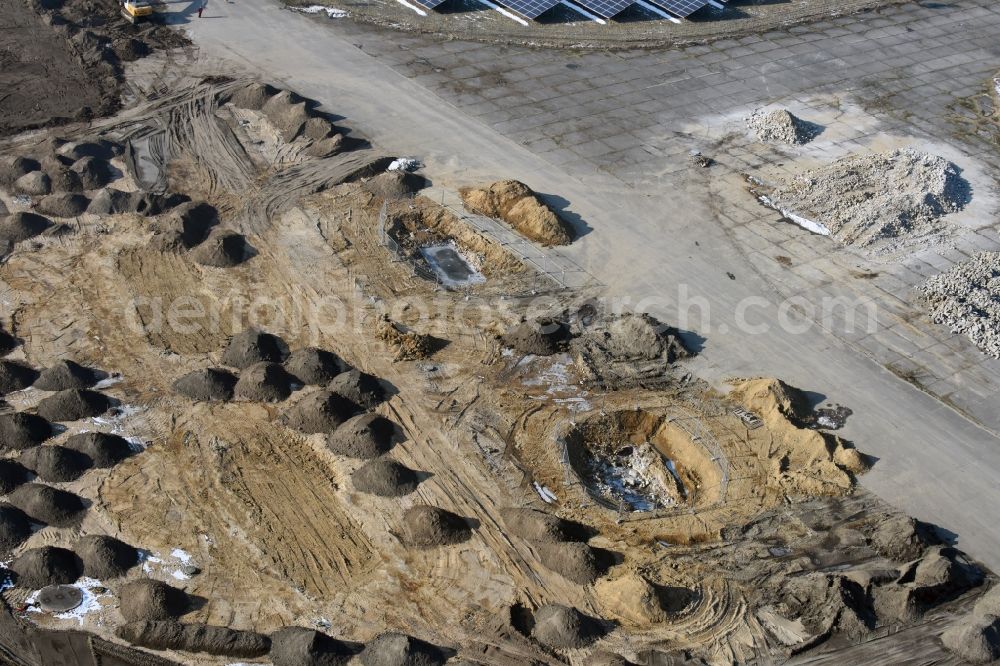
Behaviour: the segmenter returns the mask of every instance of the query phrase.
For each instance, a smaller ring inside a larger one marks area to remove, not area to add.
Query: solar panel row
[[[709,0],[647,0],[650,2],[681,18],[685,18],[709,4]]]
[[[503,5],[529,19],[535,19],[558,4],[560,4],[560,0],[497,0],[499,4]]]
[[[594,13],[603,18],[611,18],[620,13],[633,4],[635,0],[575,0],[575,2]]]
[[[563,0],[494,0],[499,4],[528,19],[534,20],[560,3]],[[605,19],[612,18],[634,4],[636,0],[572,0],[567,3],[571,8],[574,3]],[[646,0],[678,17],[684,18],[709,4],[709,0]],[[446,0],[416,0],[417,4],[432,10],[442,4]]]

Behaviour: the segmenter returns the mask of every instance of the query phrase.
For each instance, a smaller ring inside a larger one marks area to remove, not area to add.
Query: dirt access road
[[[711,306],[711,324],[696,331],[707,339],[704,352],[692,367],[704,378],[715,383],[731,375],[776,375],[852,407],[855,412],[844,433],[880,461],[862,483],[887,500],[916,517],[946,526],[957,534],[961,547],[993,568],[1000,567],[1000,527],[990,517],[1000,498],[994,471],[1000,469],[1000,443],[997,436],[815,328],[806,334],[792,334],[775,327],[766,335],[745,335],[736,325],[737,304],[747,297],[764,298],[771,305],[760,309],[773,315],[777,306],[767,286],[743,271],[739,280],[732,280],[718,266],[717,257],[737,255],[722,230],[703,224],[712,217],[704,188],[689,186],[642,192],[603,172],[573,177],[477,121],[467,117],[423,87],[413,83],[365,53],[332,22],[319,22],[286,10],[271,0],[215,2],[201,21],[192,15],[188,3],[174,4],[173,22],[190,33],[205,60],[220,69],[253,74],[311,97],[348,116],[356,127],[377,143],[421,158],[436,185],[447,187],[498,177],[517,177],[543,192],[558,194],[593,229],[566,252],[607,285],[609,295],[627,298],[633,305],[647,298],[648,312],[673,323],[677,315],[670,301],[681,283]],[[672,218],[664,221],[664,211],[675,211]]]

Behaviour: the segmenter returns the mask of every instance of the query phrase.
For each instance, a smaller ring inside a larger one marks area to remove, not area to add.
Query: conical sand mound
[[[45,524],[60,527],[70,526],[78,522],[82,517],[85,507],[80,497],[72,493],[37,483],[30,483],[19,486],[8,497],[9,503],[20,509],[35,521]]]
[[[102,535],[90,535],[82,537],[76,544],[74,550],[82,562],[85,575],[102,581],[123,576],[139,562],[139,553],[135,548],[113,537]]]
[[[352,401],[337,393],[325,390],[318,390],[306,396],[287,411],[283,418],[284,422],[290,427],[307,434],[316,433],[330,433],[339,427],[357,411],[357,407]]]
[[[37,407],[38,414],[49,421],[66,422],[98,416],[106,412],[111,406],[111,402],[107,396],[95,391],[84,389],[70,389],[58,392],[40,401]]]
[[[23,588],[36,590],[50,585],[67,584],[75,582],[82,574],[82,564],[77,556],[71,550],[49,546],[27,550],[19,556],[11,563],[10,568],[16,575],[16,585]]]
[[[29,538],[32,532],[28,516],[18,508],[10,505],[0,504],[0,559],[6,559],[11,552]]]
[[[270,334],[254,330],[246,330],[234,336],[230,341],[222,356],[222,363],[228,366],[242,369],[264,361],[277,363],[282,361],[282,353],[280,339]]]
[[[207,368],[189,373],[176,380],[173,385],[174,390],[179,393],[195,400],[209,402],[225,402],[232,399],[237,381],[237,377],[224,369],[216,368]]]
[[[311,347],[292,352],[284,364],[287,371],[304,384],[323,385],[330,381],[345,369],[342,361],[333,353],[319,348]]]
[[[98,380],[97,373],[71,360],[61,360],[41,372],[35,384],[35,388],[47,391],[59,391],[63,390],[88,388],[94,385]]]
[[[166,620],[175,618],[185,613],[189,606],[189,600],[185,592],[160,581],[151,579],[141,579],[127,583],[122,587],[120,595],[121,604],[120,609],[122,615],[128,622]]]
[[[293,379],[280,364],[268,362],[261,362],[244,369],[234,388],[234,397],[240,400],[256,402],[277,402],[287,399],[291,394],[291,386]]]
[[[378,380],[373,376],[354,369],[336,376],[328,385],[329,390],[336,392],[349,399],[362,408],[370,410],[382,402],[385,398],[384,390]]]
[[[407,495],[415,491],[419,481],[416,472],[392,460],[379,458],[365,464],[352,475],[353,484],[358,491],[383,497],[399,497]]]
[[[30,449],[22,453],[19,460],[23,465],[37,474],[40,479],[49,482],[66,482],[75,480],[92,467],[92,461],[88,456],[78,451],[57,445],[45,445]]]
[[[401,537],[404,544],[410,547],[419,548],[428,548],[456,544],[468,540],[471,536],[472,531],[467,520],[456,514],[440,508],[424,505],[418,505],[407,509],[403,516]]]
[[[105,468],[111,467],[131,456],[134,452],[130,443],[122,437],[112,434],[100,432],[87,432],[74,435],[68,438],[64,445],[67,449],[72,449],[88,456],[92,460],[94,467]]]
[[[51,424],[44,417],[24,412],[16,412],[8,414],[0,414],[0,450],[23,450],[38,445],[53,435]]]
[[[383,417],[373,413],[367,413],[351,418],[329,435],[327,442],[328,448],[334,453],[354,458],[369,459],[374,458],[390,450],[393,444],[394,424]]]
[[[14,361],[4,360],[0,362],[0,394],[4,394],[25,389],[32,385],[38,377],[38,372],[26,364]]]

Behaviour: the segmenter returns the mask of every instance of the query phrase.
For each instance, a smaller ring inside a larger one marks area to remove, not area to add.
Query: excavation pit
[[[450,289],[459,289],[484,283],[486,278],[458,249],[453,243],[441,243],[420,248],[419,252],[433,272],[444,286]]]

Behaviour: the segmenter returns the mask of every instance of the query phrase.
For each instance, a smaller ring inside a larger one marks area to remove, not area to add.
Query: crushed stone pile
[[[129,622],[168,620],[181,616],[188,610],[190,603],[187,595],[184,591],[157,580],[148,578],[131,581],[122,586],[120,594],[120,613]]]
[[[585,543],[569,542],[564,543],[560,542],[553,543],[542,542],[533,544],[538,553],[541,564],[550,570],[577,584],[584,585],[592,584],[597,578],[601,576],[606,568],[605,563],[600,560],[599,553]]]
[[[569,328],[565,323],[555,319],[546,317],[541,317],[536,319],[523,322],[508,330],[501,338],[502,343],[520,353],[546,356],[554,354],[565,349],[568,342],[572,336]]]
[[[120,627],[117,631],[117,635],[131,644],[156,650],[176,650],[237,658],[256,658],[266,655],[270,648],[271,644],[267,636],[251,631],[236,630],[225,627],[197,623],[187,624],[169,621],[134,621]]]
[[[38,170],[26,174],[16,179],[14,183],[14,188],[21,193],[31,196],[43,196],[53,192],[53,186],[51,177],[45,172]]]
[[[202,265],[220,268],[230,268],[243,263],[253,256],[254,250],[246,240],[244,236],[236,232],[228,230],[218,230],[210,233],[207,239],[198,246],[192,253],[192,259]]]
[[[614,579],[602,578],[595,583],[594,590],[601,607],[606,614],[624,624],[637,627],[646,627],[663,622],[687,608],[694,599],[694,592],[682,587],[666,587],[655,585],[639,574],[628,573]]]
[[[271,644],[269,658],[274,666],[339,666],[349,663],[355,651],[348,645],[321,632],[303,627],[291,626],[277,630],[270,635]]]
[[[305,100],[289,90],[283,90],[266,101],[261,109],[264,114],[279,130],[284,141],[290,142],[300,135],[306,123],[311,118]]]
[[[90,156],[86,156],[79,159],[72,164],[71,169],[78,174],[84,190],[96,190],[104,187],[112,180],[113,174],[110,164],[105,160],[98,157]]]
[[[27,240],[43,233],[53,225],[51,220],[35,213],[21,211],[11,214],[0,222],[0,241],[15,243]]]
[[[343,371],[347,370],[346,364],[335,354],[329,351],[314,347],[310,347],[297,350],[291,353],[285,363],[285,369],[301,383],[309,385],[323,385],[327,383]]]
[[[38,203],[35,209],[45,215],[63,218],[69,218],[79,216],[86,212],[90,204],[90,200],[84,195],[77,193],[58,193],[45,196]]]
[[[17,487],[25,483],[29,480],[29,471],[17,461],[10,459],[0,459],[0,495],[5,495],[11,492]]]
[[[942,158],[907,149],[883,153],[850,155],[822,168],[811,170],[779,183],[767,196],[767,202],[801,225],[823,235],[830,235],[840,243],[865,249],[877,255],[902,251],[919,241],[921,245],[934,238],[942,238],[951,231],[943,217],[964,207],[969,199],[970,188],[955,165]]]
[[[969,260],[956,265],[944,272],[929,278],[921,287],[921,292],[929,307],[931,317],[935,323],[945,325],[954,333],[965,335],[986,354],[994,358],[1000,358],[1000,252],[984,252]]]
[[[941,641],[947,649],[973,664],[985,664],[1000,659],[1000,617],[988,615],[982,616],[974,615],[952,625],[941,634]]]
[[[337,393],[350,400],[362,409],[372,409],[385,400],[385,391],[377,378],[371,375],[356,369],[352,369],[336,376],[328,385],[329,390]]]
[[[363,183],[363,189],[370,194],[377,198],[388,199],[397,199],[411,196],[426,186],[426,181],[422,176],[402,170],[384,172],[373,177]]]
[[[447,658],[440,649],[431,644],[408,635],[394,632],[386,632],[373,639],[365,648],[360,657],[361,663],[365,666],[437,666],[445,663]]]
[[[777,109],[769,112],[762,110],[755,111],[746,121],[748,129],[755,133],[758,139],[763,142],[797,145],[808,143],[817,135],[821,128],[814,124],[801,119],[785,109]]]
[[[55,393],[39,402],[36,409],[39,415],[50,421],[59,422],[66,422],[98,416],[106,412],[112,405],[110,399],[102,393],[87,389],[67,389]]]
[[[293,379],[279,363],[261,362],[244,369],[234,388],[234,397],[239,400],[258,402],[280,402],[291,396]]]
[[[391,459],[379,458],[366,463],[352,474],[352,482],[358,491],[383,497],[399,497],[407,495],[415,491],[419,482],[419,478],[416,472]]]
[[[139,563],[139,552],[133,547],[113,537],[102,535],[87,535],[78,540],[74,546],[74,551],[80,559],[83,565],[83,572],[88,577],[103,581],[124,576],[128,571]]]
[[[285,424],[294,429],[307,434],[320,433],[330,433],[338,428],[358,411],[357,405],[352,401],[338,393],[327,390],[319,390],[311,393],[300,400],[284,414],[282,418]]]
[[[91,431],[70,436],[63,444],[66,448],[81,452],[90,458],[95,468],[110,468],[133,455],[134,451],[129,441],[120,436],[109,433]]]
[[[25,551],[12,561],[9,568],[16,574],[16,584],[20,587],[35,590],[51,585],[68,584],[74,583],[83,574],[82,563],[73,551],[53,546],[45,546]]]
[[[16,412],[5,414],[0,414],[0,451],[23,450],[38,445],[53,435],[53,429],[49,421],[38,415],[25,412]]]
[[[98,374],[93,370],[83,366],[71,360],[60,360],[52,366],[42,370],[34,385],[35,388],[47,391],[60,391],[64,390],[90,388],[98,381]]]
[[[895,562],[908,562],[920,558],[929,543],[925,530],[911,517],[901,514],[896,514],[878,522],[870,538],[871,544],[879,555]]]
[[[601,621],[583,614],[577,609],[557,604],[548,604],[537,609],[533,616],[534,625],[531,632],[532,636],[543,644],[556,649],[578,649],[588,646],[606,633]]]
[[[249,329],[239,333],[232,337],[222,356],[222,363],[227,366],[242,369],[264,361],[275,363],[280,363],[283,359],[282,342],[279,337],[257,330]]]
[[[456,544],[468,540],[472,533],[471,527],[466,519],[449,511],[436,507],[425,505],[416,505],[406,510],[403,515],[401,539],[406,546],[417,548],[428,548]]]
[[[416,331],[404,329],[401,325],[391,321],[385,314],[376,327],[376,337],[386,343],[394,352],[394,361],[405,361],[426,359],[435,352],[435,340],[433,336],[417,333]]]
[[[174,391],[197,401],[216,402],[225,402],[232,399],[237,381],[237,377],[226,370],[219,368],[207,368],[188,373],[177,379],[173,384]]]
[[[504,220],[520,233],[529,239],[545,246],[568,245],[573,241],[575,235],[572,227],[558,216],[525,184],[515,180],[503,180],[480,188],[466,187],[460,188],[459,192],[466,209],[473,213]]]
[[[49,482],[68,482],[77,479],[93,466],[92,460],[86,455],[78,451],[57,445],[45,445],[28,449],[21,454],[19,461],[26,467],[34,472],[41,480]]]
[[[327,441],[327,447],[331,452],[353,458],[368,459],[376,458],[392,449],[395,430],[395,425],[386,418],[374,413],[366,413],[350,418],[328,436]]]
[[[29,517],[21,510],[16,507],[6,504],[0,504],[0,559],[6,560],[9,554],[28,539],[32,533]]]
[[[70,492],[45,485],[36,483],[29,483],[20,486],[8,495],[9,503],[20,509],[36,522],[59,527],[65,527],[78,523],[86,509],[80,497]]]
[[[37,379],[39,374],[35,369],[21,362],[6,360],[0,361],[0,395],[25,389],[32,385]]]
[[[560,518],[552,514],[537,509],[509,507],[501,509],[499,513],[508,531],[517,537],[531,541],[548,541],[552,542],[575,541],[586,541],[590,536],[586,527]]]
[[[247,85],[237,90],[226,100],[234,106],[238,108],[253,110],[261,110],[269,99],[278,93],[278,89],[270,85],[255,82]]]

